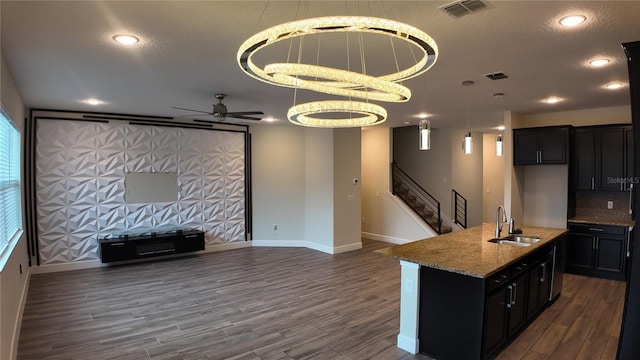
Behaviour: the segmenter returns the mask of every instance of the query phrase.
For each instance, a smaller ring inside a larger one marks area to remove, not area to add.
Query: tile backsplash
[[[629,192],[576,192],[576,208],[575,217],[585,217],[608,218],[624,220],[630,220],[631,216],[629,213]],[[608,201],[613,201],[613,209],[608,209],[607,206]]]

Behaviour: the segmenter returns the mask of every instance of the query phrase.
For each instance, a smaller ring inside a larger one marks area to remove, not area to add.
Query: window
[[[0,110],[0,214],[3,214],[0,218],[0,254],[2,254],[9,244],[10,240],[21,230],[22,224],[21,206],[20,185],[20,134],[11,120],[4,112]]]

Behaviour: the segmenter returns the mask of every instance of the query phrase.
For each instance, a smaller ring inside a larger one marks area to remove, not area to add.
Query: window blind
[[[0,215],[0,254],[5,250],[13,236],[21,229],[22,225],[21,207],[20,186],[20,134],[11,120],[4,112],[0,111]]]

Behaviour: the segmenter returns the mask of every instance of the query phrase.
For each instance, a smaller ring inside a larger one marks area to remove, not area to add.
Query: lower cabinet
[[[553,249],[548,249],[535,253],[508,269],[509,279],[499,287],[488,292],[485,303],[485,314],[483,348],[483,354],[487,356],[494,353],[499,349],[509,340],[514,338],[529,320],[533,320],[550,301],[553,269]],[[496,281],[493,277],[488,281]],[[497,276],[503,276],[503,271]]]
[[[532,321],[536,318],[549,303],[553,293],[559,294],[559,289],[552,290],[554,271],[554,251],[558,243],[564,243],[564,238],[560,238],[553,244],[547,245],[486,279],[476,278],[442,270],[425,267],[421,267],[420,278],[419,340],[420,352],[437,359],[485,359],[494,357],[505,345],[516,337]]]
[[[630,238],[628,228],[623,226],[605,226],[594,224],[570,224],[567,242],[566,268],[568,272],[584,275],[623,280],[626,278],[625,271]]]

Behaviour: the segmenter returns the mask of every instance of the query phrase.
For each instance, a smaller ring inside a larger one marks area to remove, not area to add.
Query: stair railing
[[[413,179],[394,162],[391,164],[392,172],[392,193],[400,198],[438,234],[442,234],[442,223],[440,202],[438,201]],[[433,220],[430,220],[426,213],[431,212]],[[420,209],[422,205],[425,210]]]
[[[467,228],[467,200],[459,193],[454,189],[452,189],[453,204],[454,214],[454,222],[464,228]]]

